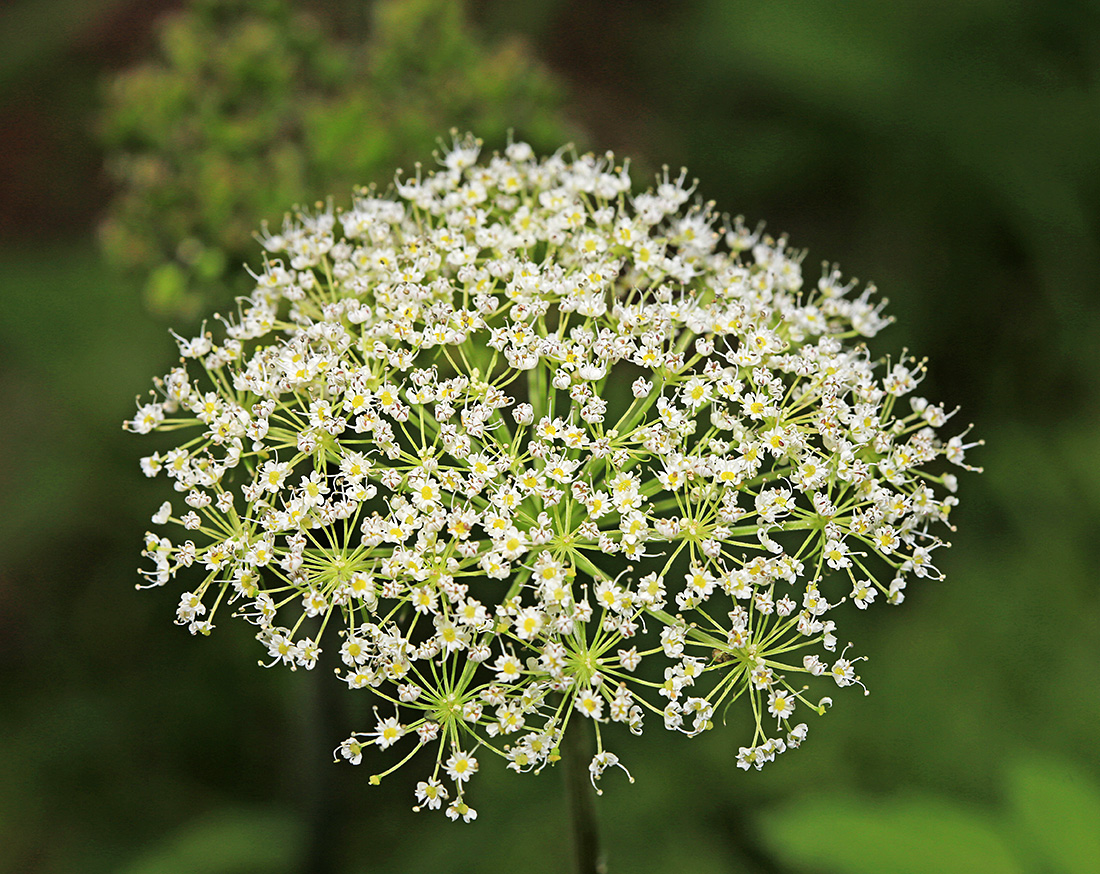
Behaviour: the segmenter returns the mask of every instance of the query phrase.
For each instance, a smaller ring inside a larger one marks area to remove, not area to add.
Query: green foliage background
[[[487,140],[526,125],[547,149],[556,133],[634,157],[638,168],[686,165],[720,207],[790,234],[793,244],[881,287],[899,321],[880,337],[882,353],[905,346],[930,358],[929,397],[960,405],[988,445],[975,455],[987,473],[963,477],[946,582],[913,590],[903,607],[855,617],[870,697],[841,693],[828,717],[812,723],[809,744],[757,774],[736,770],[734,727],[690,741],[655,730],[618,749],[638,782],[607,780],[599,805],[612,871],[787,872],[794,874],[1084,874],[1096,870],[1100,829],[1100,523],[1100,13],[1094,3],[1039,0],[907,4],[690,0],[681,3],[547,0],[472,2],[464,37],[456,17],[433,19],[464,72],[505,50],[520,58],[484,78],[476,101],[437,101],[406,57],[423,44],[411,22],[420,1],[392,6],[389,61],[375,53],[371,77],[404,114],[325,113],[328,168],[385,167],[355,181],[380,181],[456,126],[485,123]],[[100,256],[94,240],[113,191],[104,167],[102,82],[157,55],[153,15],[181,4],[23,0],[0,12],[0,154],[0,566],[0,872],[181,872],[569,871],[560,774],[520,777],[488,767],[476,790],[481,820],[466,828],[410,812],[412,771],[369,788],[364,770],[330,765],[330,748],[369,718],[366,703],[325,677],[260,671],[248,629],[227,624],[197,642],[172,625],[173,593],[133,591],[140,537],[160,498],[135,465],[142,448],[118,428],[137,395],[175,356],[145,274],[120,274]],[[369,3],[295,3],[343,46],[378,46],[382,28]],[[526,122],[509,121],[499,80],[525,66],[542,71]],[[344,193],[340,179],[310,171],[272,189],[294,201]],[[213,307],[229,272],[184,276],[187,292]],[[194,173],[229,172],[199,160]]]

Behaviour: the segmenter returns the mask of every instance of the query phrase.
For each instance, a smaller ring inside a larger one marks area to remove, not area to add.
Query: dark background
[[[882,355],[905,347],[930,359],[925,395],[953,407],[988,445],[970,454],[986,473],[962,475],[946,581],[911,588],[904,606],[846,618],[872,695],[841,692],[829,717],[812,721],[808,744],[757,774],[735,768],[739,732],[721,727],[691,742],[652,725],[641,740],[617,748],[637,783],[609,775],[598,805],[612,871],[1090,874],[1100,858],[1100,586],[1100,433],[1100,7],[1088,2],[827,2],[483,0],[467,5],[467,32],[486,46],[519,45],[555,84],[541,131],[565,130],[583,146],[634,157],[638,185],[664,164],[689,167],[703,196],[807,250],[808,279],[825,259],[882,289],[898,322],[875,341]],[[413,768],[369,787],[366,768],[331,765],[330,751],[350,730],[367,727],[370,705],[324,676],[260,670],[247,626],[226,622],[211,638],[195,640],[171,623],[178,592],[134,590],[141,538],[164,484],[142,478],[136,460],[150,448],[119,428],[152,378],[172,363],[171,316],[149,296],[148,277],[107,263],[95,240],[120,186],[104,169],[103,105],[112,76],[157,55],[157,17],[183,3],[86,0],[20,0],[0,10],[0,867],[12,872],[481,872],[570,870],[560,773],[518,777],[487,761],[474,792],[481,817],[470,827],[411,812]],[[347,42],[371,40],[371,3],[301,3]],[[469,119],[433,92],[425,161],[435,138]],[[226,287],[213,282],[199,292],[212,310]],[[390,136],[377,118],[364,117],[364,136]],[[302,190],[309,201],[341,190]]]

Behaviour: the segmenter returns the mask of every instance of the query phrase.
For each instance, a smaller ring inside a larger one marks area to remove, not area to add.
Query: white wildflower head
[[[516,772],[538,771],[558,758],[561,733],[594,725],[598,740],[593,779],[619,760],[603,748],[599,726],[615,721],[640,734],[646,719],[692,736],[712,727],[717,709],[741,697],[755,716],[755,734],[735,758],[740,768],[759,767],[805,739],[810,687],[861,685],[853,658],[835,654],[842,602],[864,609],[900,603],[907,580],[941,577],[935,565],[957,486],[945,463],[965,466],[966,432],[940,437],[952,414],[914,394],[925,371],[913,358],[874,361],[860,341],[888,323],[870,287],[859,293],[830,266],[816,283],[803,278],[802,254],[695,201],[685,175],[660,177],[656,189],[633,194],[627,169],[610,155],[537,158],[521,143],[483,160],[478,140],[458,138],[435,173],[399,176],[391,195],[360,192],[349,211],[301,214],[261,240],[267,252],[253,292],[219,331],[178,339],[182,358],[127,424],[131,431],[179,433],[178,447],[142,460],[147,476],[167,475],[183,500],[163,503],[152,521],[174,527],[177,536],[147,535],[148,585],[187,579],[176,622],[204,635],[227,608],[254,625],[265,664],[312,669],[326,647],[340,653],[342,681],[385,699],[375,726],[342,742],[336,754],[357,764],[370,747],[427,763],[416,805],[472,820],[465,793],[485,751],[502,755]]]

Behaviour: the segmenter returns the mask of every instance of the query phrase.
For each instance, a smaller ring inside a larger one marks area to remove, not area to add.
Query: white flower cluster
[[[203,634],[226,602],[255,626],[270,663],[314,668],[324,644],[339,648],[342,680],[382,699],[375,729],[348,738],[338,752],[358,764],[365,747],[400,747],[398,767],[423,745],[436,750],[416,803],[471,820],[465,792],[482,750],[498,753],[516,772],[538,771],[558,758],[559,740],[571,720],[589,720],[598,738],[592,781],[619,760],[604,748],[601,727],[616,721],[638,734],[647,715],[690,736],[710,728],[715,710],[744,696],[757,726],[737,764],[759,767],[806,737],[798,712],[822,712],[830,699],[809,702],[802,680],[825,674],[840,687],[861,683],[846,652],[837,654],[836,606],[849,598],[862,610],[877,599],[900,604],[908,578],[940,576],[933,563],[956,491],[940,459],[964,466],[965,436],[937,436],[952,414],[913,393],[924,373],[918,361],[875,362],[859,342],[887,324],[870,287],[858,294],[830,267],[814,287],[804,287],[800,254],[693,201],[693,186],[664,174],[655,190],[633,195],[627,169],[608,156],[538,158],[521,142],[479,164],[480,143],[458,138],[436,172],[398,180],[390,197],[362,191],[349,211],[301,215],[261,239],[269,255],[253,292],[221,334],[178,340],[183,358],[126,426],[135,432],[180,431],[178,447],[143,459],[146,475],[167,474],[181,499],[163,504],[152,521],[182,528],[177,538],[147,534],[148,582],[160,586],[190,567],[199,583],[180,598],[177,622]]]

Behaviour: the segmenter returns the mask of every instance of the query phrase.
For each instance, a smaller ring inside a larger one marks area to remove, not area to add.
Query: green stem
[[[589,737],[583,725],[575,724],[566,730],[562,739],[562,749],[565,771],[566,791],[574,840],[574,855],[577,874],[606,874],[607,868],[600,850],[599,832],[595,809],[595,793],[590,781],[587,767],[592,755],[589,745]]]

